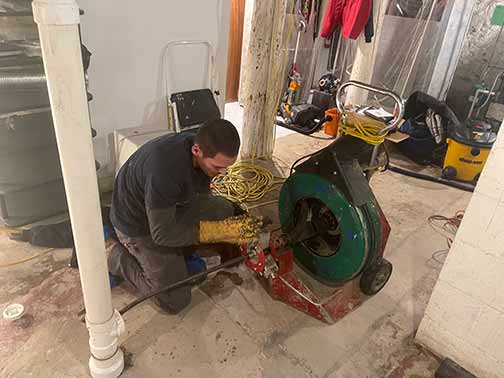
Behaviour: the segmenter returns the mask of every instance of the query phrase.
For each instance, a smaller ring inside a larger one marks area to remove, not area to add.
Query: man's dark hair
[[[198,130],[194,142],[199,144],[205,157],[213,157],[219,152],[228,157],[237,157],[240,146],[240,140],[239,135],[234,125],[230,122],[224,119],[217,119],[205,122]]]

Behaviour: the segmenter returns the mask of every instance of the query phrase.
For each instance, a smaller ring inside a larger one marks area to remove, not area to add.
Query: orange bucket
[[[337,108],[332,108],[325,111],[325,115],[326,117],[330,117],[333,119],[330,121],[328,121],[324,123],[324,133],[333,137],[336,137],[338,134],[340,118],[340,114]]]

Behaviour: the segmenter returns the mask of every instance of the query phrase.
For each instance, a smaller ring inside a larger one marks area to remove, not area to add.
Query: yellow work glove
[[[258,240],[258,235],[261,229],[263,221],[261,217],[257,217],[246,215],[241,215],[243,216],[231,217],[221,221],[201,221],[199,235],[200,243],[205,244],[220,243],[239,244],[253,242]]]

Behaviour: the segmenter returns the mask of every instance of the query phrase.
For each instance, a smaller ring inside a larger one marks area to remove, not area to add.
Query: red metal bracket
[[[245,261],[246,266],[250,269],[255,272],[260,273],[264,272],[264,269],[266,265],[266,257],[264,252],[261,248],[256,254],[255,256],[251,257]],[[241,251],[242,255],[249,255],[248,247],[245,243],[241,247]]]

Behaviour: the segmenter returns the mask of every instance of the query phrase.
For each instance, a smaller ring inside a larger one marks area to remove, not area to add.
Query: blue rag
[[[189,275],[193,275],[201,272],[206,271],[207,267],[205,262],[198,253],[193,253],[192,255],[188,256],[185,257],[186,264],[188,273]]]

